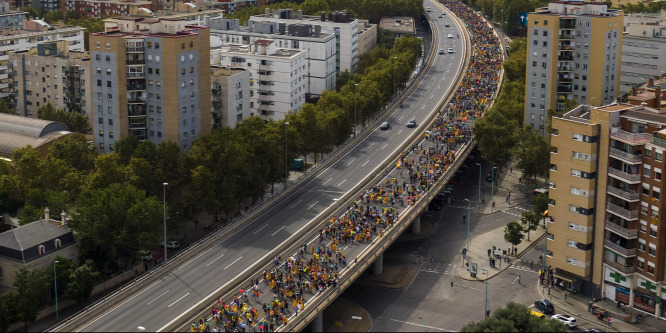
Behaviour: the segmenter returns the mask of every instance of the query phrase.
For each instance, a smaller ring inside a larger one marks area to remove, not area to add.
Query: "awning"
[[[563,275],[554,274],[554,277],[567,282],[572,283],[574,282],[570,279],[562,276]]]

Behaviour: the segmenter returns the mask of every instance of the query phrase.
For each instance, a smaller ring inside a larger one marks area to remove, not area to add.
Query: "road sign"
[[[519,17],[520,23],[520,25],[528,25],[528,13],[520,13]]]

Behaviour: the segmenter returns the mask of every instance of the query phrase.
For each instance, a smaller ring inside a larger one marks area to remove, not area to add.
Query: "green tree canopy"
[[[85,263],[72,271],[66,288],[66,296],[80,303],[87,303],[90,297],[92,291],[99,278],[100,274],[97,270],[92,260],[88,259]]]
[[[513,155],[517,157],[517,166],[522,172],[525,177],[535,177],[538,175],[546,175],[548,169],[550,164],[550,151],[549,146],[544,137],[536,132],[532,126],[520,128],[517,136],[518,142],[517,146],[512,151]]]
[[[486,321],[470,322],[461,328],[461,332],[567,332],[568,330],[566,326],[556,320],[548,318],[541,319],[530,314],[527,306],[513,302],[508,302],[505,307],[501,307],[495,310],[492,315]]]
[[[523,211],[521,218],[521,223],[525,232],[527,233],[527,240],[530,241],[530,231],[534,231],[538,228],[541,215],[534,211]]]
[[[42,298],[50,285],[50,275],[45,274],[41,270],[37,269],[30,271],[24,268],[20,268],[16,273],[13,285],[17,293],[15,308],[15,319],[24,323],[26,332],[27,332],[28,324],[36,320],[39,309],[42,302]]]
[[[513,245],[514,247],[521,243],[525,236],[523,233],[524,231],[522,225],[518,222],[513,221],[508,223],[504,230],[504,237],[505,241]]]
[[[50,103],[47,104],[37,109],[37,115],[39,119],[54,121],[62,123],[67,127],[69,131],[87,134],[90,132],[89,119],[86,115],[74,112],[68,112],[61,109],[57,109]]]
[[[510,152],[516,143],[516,139],[515,134],[518,128],[516,123],[508,119],[499,112],[489,112],[487,115],[476,120],[472,129],[473,134],[477,141],[479,149],[482,153],[483,158],[492,163],[499,165],[504,165],[511,157]]]

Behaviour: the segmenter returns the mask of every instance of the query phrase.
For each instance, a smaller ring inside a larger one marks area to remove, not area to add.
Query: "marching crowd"
[[[202,318],[191,324],[191,331],[219,332],[243,332],[248,331],[271,332],[287,322],[291,315],[298,315],[305,305],[307,298],[332,287],[336,287],[339,276],[348,263],[345,250],[354,243],[369,243],[385,234],[399,218],[398,203],[402,207],[414,204],[423,193],[429,190],[454,161],[456,149],[471,139],[471,125],[473,120],[481,116],[492,99],[497,88],[502,60],[502,53],[498,39],[489,25],[471,9],[456,0],[441,0],[444,5],[465,22],[471,41],[471,57],[468,69],[457,91],[452,99],[425,137],[433,144],[424,148],[423,144],[401,154],[394,177],[389,176],[382,182],[359,194],[358,200],[350,204],[342,216],[330,218],[326,227],[319,230],[318,238],[309,244],[304,243],[294,255],[285,260],[277,255],[273,260],[272,269],[265,269],[247,290],[241,289],[228,304],[220,299],[211,310],[211,319]]]

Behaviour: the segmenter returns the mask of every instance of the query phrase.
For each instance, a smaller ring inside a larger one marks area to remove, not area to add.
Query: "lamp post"
[[[167,259],[167,234],[166,215],[166,194],[165,196],[166,187],[169,183],[165,182],[163,184],[163,208],[164,228],[164,262],[166,265]]]
[[[545,274],[546,261],[547,245],[548,236],[547,221],[548,210],[545,210],[543,214],[545,231],[544,244],[544,251],[542,259],[542,266],[544,274]]]
[[[495,211],[494,210],[494,177],[495,171],[494,173],[495,167],[493,163],[493,167],[491,169],[491,208],[491,212]]]
[[[356,82],[354,85],[354,136],[356,135],[357,119],[357,114],[356,97],[356,92],[358,84]]]
[[[484,268],[482,268],[481,271],[482,271],[486,274],[485,285],[485,304],[484,302],[485,307],[484,312],[484,320],[487,320],[488,312],[488,299],[487,295],[488,287],[487,283],[488,277],[488,270]]]
[[[469,251],[470,245],[470,233],[469,229],[470,223],[470,217],[471,219],[470,212],[471,202],[469,199],[465,198],[465,202],[466,200],[468,203],[468,208],[467,227],[467,251]]]
[[[57,263],[58,265],[59,261],[54,261],[54,280],[55,298],[56,317],[56,321],[58,321],[59,320],[58,315],[58,307],[57,288],[57,280],[56,265]]]
[[[284,180],[285,184],[284,185],[286,189],[288,182],[288,131],[287,129],[289,124],[290,124],[287,120],[285,123],[285,182]]]
[[[396,92],[396,68],[397,56],[395,56],[393,57],[394,61],[393,68],[394,70],[393,77],[394,95],[394,100],[397,97]]]
[[[479,191],[478,197],[479,195],[478,204],[478,208],[477,208],[480,212],[481,194],[482,175],[482,168],[480,163],[476,163],[477,166],[479,166],[479,178],[478,193]]]

